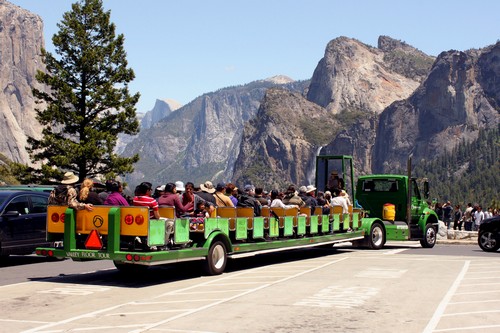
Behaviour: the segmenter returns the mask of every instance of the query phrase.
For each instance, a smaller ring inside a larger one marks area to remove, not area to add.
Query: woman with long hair
[[[92,205],[102,205],[102,201],[101,199],[96,192],[92,191],[93,186],[94,184],[92,180],[87,178],[82,182],[78,197],[79,202],[94,204]]]

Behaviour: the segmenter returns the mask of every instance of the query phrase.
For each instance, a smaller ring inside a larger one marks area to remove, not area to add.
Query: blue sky
[[[496,43],[500,36],[500,1],[494,0],[473,1],[455,0],[423,0],[415,1],[393,0],[340,1],[334,0],[254,0],[250,1],[228,0],[104,0],[104,8],[111,11],[111,20],[116,26],[118,34],[123,32],[129,65],[137,76],[130,86],[131,92],[141,92],[141,98],[137,106],[138,113],[152,110],[156,99],[172,98],[185,105],[202,94],[230,86],[239,85],[277,75],[286,75],[296,80],[309,79],[322,56],[328,42],[340,36],[355,38],[368,45],[376,46],[379,35],[386,35],[405,42],[430,55],[437,56],[440,52],[453,49],[462,51],[472,48],[480,48]],[[51,41],[64,12],[70,10],[72,1],[66,0],[7,0],[40,16],[43,20],[46,49],[53,51]]]

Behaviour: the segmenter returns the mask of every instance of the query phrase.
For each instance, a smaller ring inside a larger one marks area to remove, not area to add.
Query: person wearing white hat
[[[177,192],[180,194],[185,191],[185,187],[183,182],[181,181],[176,181],[175,184]]]
[[[80,210],[87,209],[85,210],[92,211],[93,209],[93,205],[84,203],[77,200],[77,192],[73,185],[79,181],[79,177],[72,172],[66,172],[61,180],[61,184],[53,189],[50,194],[48,203],[51,205],[66,205],[73,209]]]

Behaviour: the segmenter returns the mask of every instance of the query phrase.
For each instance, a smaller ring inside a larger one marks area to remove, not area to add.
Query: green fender
[[[425,230],[425,226],[429,223],[430,223],[437,228],[439,227],[438,218],[438,217],[434,210],[433,210],[429,208],[425,208],[419,218],[418,224],[421,229],[421,230]]]
[[[361,220],[361,224],[360,229],[364,230],[366,236],[370,235],[371,228],[374,223],[377,222],[381,224],[384,231],[385,233],[385,228],[384,224],[382,220],[378,218],[362,218]]]
[[[232,245],[228,237],[228,235],[223,232],[219,230],[214,230],[207,238],[203,244],[202,247],[208,250],[213,242],[218,240],[223,241],[226,247],[227,253],[231,253],[233,250]]]

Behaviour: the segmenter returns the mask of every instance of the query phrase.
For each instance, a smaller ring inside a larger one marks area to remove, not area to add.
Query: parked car
[[[483,251],[489,252],[493,252],[497,251],[500,247],[500,215],[499,215],[483,220],[479,228],[478,237],[478,243],[480,247]]]
[[[19,191],[37,191],[46,192],[50,193],[52,190],[56,185],[45,185],[31,184],[29,185],[4,185],[0,186],[0,191],[14,191],[12,190]]]
[[[40,191],[13,191],[0,191],[0,256],[6,256],[12,254],[29,254],[33,253],[36,247],[51,245],[46,240],[46,227],[47,209],[49,193]]]

